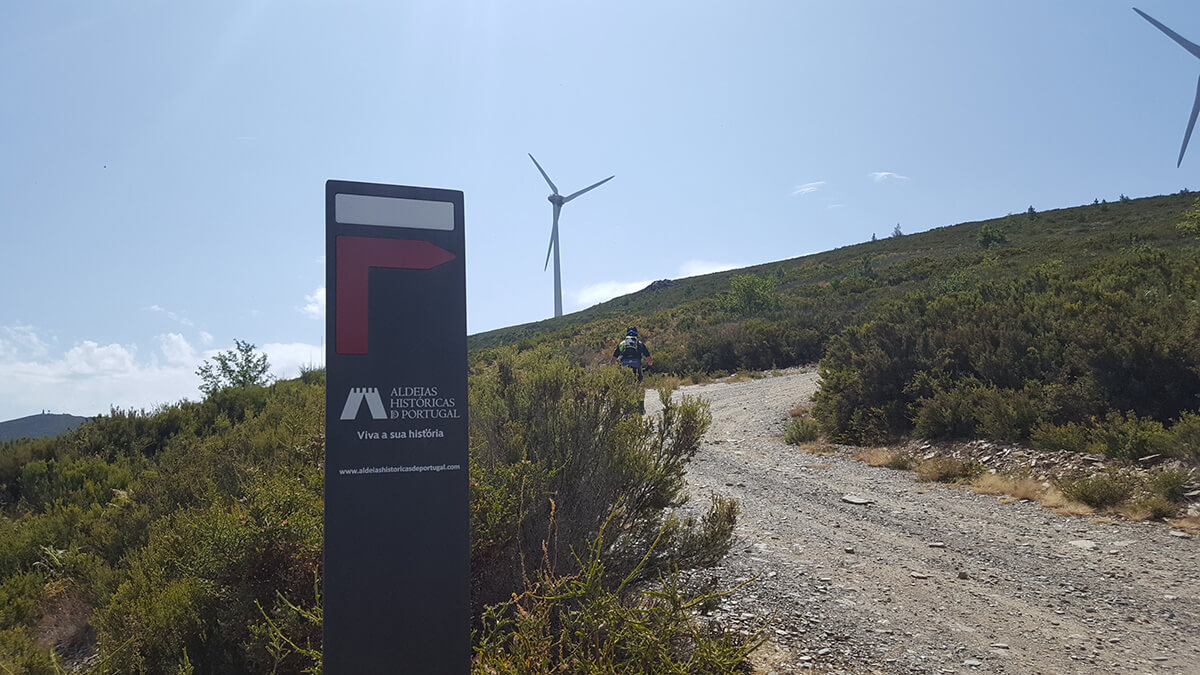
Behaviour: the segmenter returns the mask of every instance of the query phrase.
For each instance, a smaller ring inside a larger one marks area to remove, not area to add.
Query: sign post
[[[323,664],[326,673],[468,673],[470,664],[467,384],[463,193],[458,191],[337,181],[326,182],[326,284],[327,292],[324,623]]]

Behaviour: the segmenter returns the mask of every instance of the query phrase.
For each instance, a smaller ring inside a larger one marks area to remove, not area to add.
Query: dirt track
[[[781,435],[790,409],[809,399],[816,388],[816,372],[810,369],[755,381],[687,387],[677,394],[699,395],[711,403],[714,423],[688,471],[693,508],[700,509],[711,492],[737,499],[742,507],[734,548],[720,568],[700,572],[704,579],[716,576],[722,589],[757,575],[708,616],[726,626],[751,629],[764,626],[769,640],[754,658],[761,672],[986,672],[1003,673],[1200,672],[1200,540],[1177,538],[1162,524],[1118,522],[1058,515],[1033,503],[1005,504],[961,487],[917,483],[912,473],[872,467],[842,456],[817,456],[784,444]],[[654,392],[648,392],[648,413],[661,406]],[[872,501],[860,506],[842,500],[848,494]]]

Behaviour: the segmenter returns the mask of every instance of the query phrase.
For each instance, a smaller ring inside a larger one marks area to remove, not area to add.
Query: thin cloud
[[[320,286],[311,294],[305,296],[306,305],[298,309],[304,314],[310,318],[317,320],[324,319],[326,315],[326,287]]]
[[[12,326],[0,327],[0,361],[11,361],[42,358],[48,353],[48,346],[39,336],[35,327],[31,325],[16,325]]]
[[[649,285],[651,280],[628,282],[608,281],[592,284],[584,287],[574,293],[574,299],[577,307],[588,307],[624,295],[638,291]]]
[[[911,178],[893,172],[885,171],[879,171],[875,172],[871,172],[867,175],[876,183],[892,180],[907,181]]]
[[[826,207],[826,208],[831,210],[845,208],[845,205],[840,203],[834,203],[836,204],[831,204]]]
[[[791,193],[793,196],[797,196],[807,194],[818,191],[820,189],[826,184],[826,181],[816,181],[796,186]]]
[[[159,305],[155,304],[144,308],[144,310],[162,314],[171,320],[177,322],[182,325],[190,327],[194,325],[193,321],[183,316],[176,312],[166,309]]]

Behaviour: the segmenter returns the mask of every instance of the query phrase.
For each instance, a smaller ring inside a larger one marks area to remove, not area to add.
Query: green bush
[[[1094,508],[1104,508],[1118,505],[1128,500],[1134,493],[1136,482],[1129,476],[1118,471],[1109,471],[1060,482],[1058,486],[1060,492],[1069,499],[1083,503]]]
[[[1089,448],[1093,451],[1115,458],[1135,460],[1148,455],[1166,453],[1170,451],[1171,437],[1160,422],[1139,417],[1134,413],[1125,414],[1113,412],[1091,430]]]
[[[1033,447],[1044,450],[1058,450],[1076,452],[1087,452],[1088,448],[1089,432],[1085,426],[1069,422],[1062,425],[1056,425],[1042,422],[1032,430],[1031,439]]]
[[[786,443],[793,445],[797,445],[805,442],[812,442],[817,440],[820,432],[818,423],[814,419],[807,417],[798,417],[791,420],[785,430],[784,438]]]
[[[1169,468],[1156,473],[1149,479],[1147,487],[1151,493],[1171,502],[1178,502],[1182,500],[1187,485],[1191,484],[1192,478],[1190,471],[1178,468]]]
[[[775,282],[769,279],[752,275],[738,275],[732,277],[730,281],[730,289],[722,298],[721,306],[727,311],[738,316],[749,316],[779,307],[780,301]]]
[[[983,248],[992,248],[1007,243],[1006,235],[1003,228],[987,224],[982,224],[979,229],[976,236],[977,243]]]
[[[1171,454],[1177,456],[1188,458],[1200,458],[1200,414],[1190,413],[1183,413],[1170,429],[1171,441]]]
[[[689,614],[712,600],[712,593],[692,594],[683,591],[675,576],[660,577],[655,586],[640,593],[631,592],[628,584],[633,574],[614,586],[606,581],[613,576],[604,564],[608,524],[574,564],[575,574],[563,576],[544,566],[536,575],[536,580],[506,603],[490,607],[484,614],[472,671],[476,673],[587,673],[610,672],[671,673],[733,673],[745,668],[745,658],[761,643],[761,639],[737,640],[722,631],[714,634],[693,623]]]

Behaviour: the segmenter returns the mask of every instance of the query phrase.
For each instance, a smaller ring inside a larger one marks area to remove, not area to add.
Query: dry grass
[[[939,482],[948,483],[970,478],[977,472],[977,467],[970,462],[951,457],[935,457],[919,462],[916,466],[916,472],[919,480],[925,482]]]
[[[1007,495],[1016,500],[1023,500],[1040,501],[1046,494],[1049,489],[1044,484],[1027,477],[1013,477],[991,473],[978,476],[970,485],[976,493],[994,495]]]
[[[840,454],[837,447],[828,443],[816,442],[810,442],[808,443],[800,443],[797,447],[807,451],[811,454],[821,456],[832,456]]]
[[[970,486],[976,493],[992,495],[1007,495],[1010,499],[1002,500],[1011,503],[1024,499],[1036,502],[1062,515],[1085,515],[1093,513],[1093,509],[1082,503],[1071,501],[1055,488],[1023,476],[1014,477],[997,474],[983,474],[971,481]]]
[[[1185,516],[1177,518],[1170,518],[1165,521],[1172,527],[1184,531],[1189,531],[1195,533],[1200,533],[1200,516]]]
[[[811,404],[803,404],[803,403],[789,410],[789,415],[792,417],[797,417],[808,416],[811,412],[812,408]]]
[[[912,468],[913,462],[911,455],[907,452],[885,448],[862,448],[855,455],[855,459],[874,467],[885,467],[900,470],[907,470]]]

